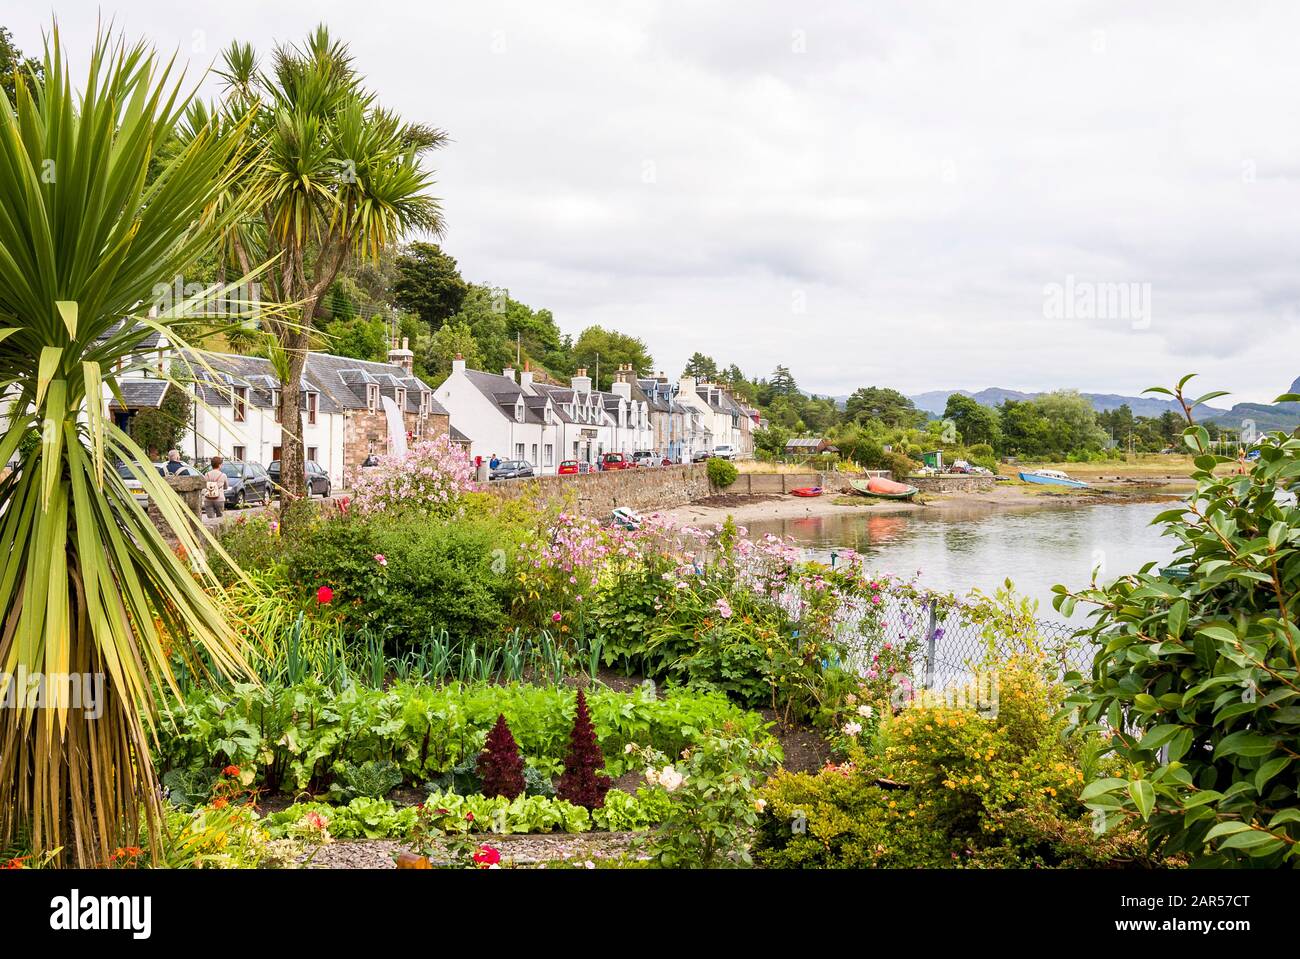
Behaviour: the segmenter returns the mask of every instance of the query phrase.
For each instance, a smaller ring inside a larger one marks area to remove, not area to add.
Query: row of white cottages
[[[690,462],[696,453],[730,445],[742,459],[752,454],[757,412],[740,404],[725,388],[683,377],[674,384],[664,376],[640,377],[628,365],[620,368],[609,392],[597,390],[586,370],[579,370],[566,387],[541,379],[527,368],[494,374],[468,369],[463,359],[454,359],[450,375],[435,388],[413,374],[413,356],[406,343],[394,343],[386,364],[314,352],[309,355],[301,384],[305,453],[328,474],[335,489],[344,489],[369,454],[388,452],[395,421],[385,413],[396,408],[408,442],[445,434],[476,458],[524,459],[542,474],[555,473],[561,460],[575,459],[595,464],[605,452],[652,451],[674,462]],[[212,456],[267,465],[281,456],[282,430],[278,417],[279,383],[268,359],[233,354],[206,355],[207,369],[194,364],[196,399],[180,448],[186,461],[202,465]],[[142,409],[159,407],[169,386],[163,370],[177,374],[182,356],[158,333],[142,330],[139,353],[118,368],[118,394],[104,393],[108,413],[123,430]]]
[[[435,402],[448,411],[452,425],[469,439],[471,457],[527,460],[542,474],[554,473],[562,461],[575,460],[596,464],[606,452],[652,451],[674,462],[690,462],[696,452],[729,444],[743,457],[752,454],[755,413],[737,403],[724,388],[686,378],[673,385],[664,377],[641,378],[627,364],[619,369],[608,393],[596,389],[586,369],[579,369],[567,386],[542,381],[526,366],[521,370],[507,368],[498,375],[468,368],[463,358],[454,359],[450,375],[435,389]]]

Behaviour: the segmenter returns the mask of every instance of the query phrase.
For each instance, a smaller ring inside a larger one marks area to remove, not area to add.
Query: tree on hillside
[[[846,401],[844,413],[846,420],[856,422],[873,419],[892,427],[918,427],[925,422],[925,415],[917,409],[911,400],[897,390],[872,386],[857,389]]]
[[[483,357],[469,325],[462,321],[447,322],[433,334],[426,334],[417,341],[414,351],[433,385],[440,384],[450,374],[452,362],[458,354],[463,358],[470,369],[483,369]]]
[[[798,386],[789,368],[783,365],[778,365],[775,370],[768,385],[773,396],[791,397],[799,395]]]
[[[612,330],[607,330],[599,326],[592,326],[582,332],[573,346],[573,362],[576,367],[586,367],[592,376],[596,376],[597,356],[599,360],[599,378],[598,389],[607,390],[614,378],[620,364],[631,364],[634,371],[640,374],[653,370],[653,360],[645,343],[638,338]]]
[[[413,242],[402,249],[395,262],[394,277],[391,290],[396,305],[417,315],[428,327],[430,332],[435,332],[452,316],[460,310],[470,286],[460,275],[456,260],[442,251],[438,245],[425,242]]]
[[[948,398],[943,419],[952,421],[962,440],[966,445],[985,444],[997,448],[1001,438],[997,412],[960,393],[954,393]]]
[[[224,54],[225,99],[216,112],[196,104],[189,116],[189,143],[199,143],[213,131],[239,127],[251,150],[232,195],[256,196],[258,215],[244,219],[226,235],[230,258],[244,274],[269,263],[259,278],[270,301],[285,305],[288,312],[264,315],[263,328],[275,338],[271,358],[281,384],[279,417],[283,426],[281,479],[289,498],[302,498],[305,484],[301,391],[302,375],[322,297],[351,257],[375,257],[409,231],[439,232],[443,226],[438,202],[427,193],[433,178],[423,164],[423,155],[446,142],[443,132],[405,121],[379,105],[354,68],[349,49],[320,26],[301,47],[276,46],[267,69],[260,69],[251,44],[234,43]]]
[[[719,369],[717,364],[712,358],[697,351],[690,356],[683,371],[683,376],[694,377],[700,381],[715,381],[719,376]]]

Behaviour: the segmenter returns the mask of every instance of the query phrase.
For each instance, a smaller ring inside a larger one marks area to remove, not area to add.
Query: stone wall
[[[905,482],[916,487],[923,492],[938,493],[967,492],[983,492],[991,490],[996,486],[996,478],[991,475],[969,474],[939,474],[931,476],[916,476],[908,477]]]
[[[194,476],[177,477],[167,476],[166,482],[196,516],[200,514],[202,497],[205,482],[202,477]],[[169,542],[175,543],[176,539],[151,498],[147,506],[148,516]]]
[[[640,512],[649,512],[681,505],[707,497],[712,492],[704,463],[656,468],[643,468],[582,474],[493,481],[486,486],[489,492],[503,499],[535,496],[539,505],[562,505],[585,515],[603,519],[616,507],[627,507]]]
[[[785,494],[796,488],[826,486],[834,481],[827,479],[825,475],[815,472],[807,473],[740,473],[735,483],[725,489],[725,494],[752,495],[774,495]]]

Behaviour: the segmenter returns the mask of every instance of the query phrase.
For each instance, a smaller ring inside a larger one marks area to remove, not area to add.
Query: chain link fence
[[[968,675],[980,664],[992,658],[1001,658],[1034,646],[1055,661],[1063,674],[1072,670],[1087,672],[1091,665],[1094,650],[1088,638],[1077,634],[1078,628],[1065,623],[1043,620],[1034,621],[1030,635],[977,621],[969,608],[960,603],[937,602],[931,599],[885,592],[883,596],[884,609],[880,616],[887,640],[916,650],[917,677],[927,689],[957,676]]]

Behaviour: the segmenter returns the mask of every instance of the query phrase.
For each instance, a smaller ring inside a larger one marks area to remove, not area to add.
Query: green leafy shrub
[[[758,787],[764,775],[780,761],[780,754],[768,745],[750,741],[732,727],[724,727],[683,752],[675,763],[656,748],[634,748],[633,752],[647,764],[647,779],[667,800],[661,826],[646,845],[653,860],[667,868],[716,868],[751,865],[750,843],[759,819]]]
[[[939,705],[912,705],[881,721],[872,742],[853,746],[850,761],[814,775],[779,773],[762,790],[766,805],[757,859],[774,867],[851,868],[878,866],[911,868],[955,865],[1060,867],[1153,864],[1132,831],[1101,837],[1081,801],[1085,766],[1090,766],[1096,745],[1086,736],[1064,737],[1065,721],[1057,716],[1061,692],[1046,679],[1043,663],[1019,656],[998,667],[995,710]]]
[[[320,521],[288,542],[284,560],[305,596],[314,595],[319,586],[329,586],[334,596],[328,608],[317,612],[336,616],[352,629],[366,626],[383,633],[391,649],[400,650],[442,630],[459,639],[480,639],[497,633],[504,624],[510,597],[504,559],[503,532],[496,522],[487,519],[425,520],[414,522],[347,516]]]
[[[734,484],[738,477],[738,470],[735,464],[729,460],[718,457],[711,457],[706,462],[706,469],[709,480],[714,487],[724,489]]]
[[[1124,769],[1090,783],[1083,798],[1109,824],[1144,821],[1153,847],[1209,866],[1300,866],[1300,628],[1297,624],[1300,571],[1300,514],[1294,488],[1300,472],[1300,439],[1275,433],[1258,442],[1259,457],[1247,473],[1214,474],[1229,458],[1210,454],[1208,431],[1192,422],[1190,410],[1220,393],[1192,399],[1183,396],[1186,378],[1173,390],[1156,390],[1175,397],[1188,413],[1184,442],[1194,452],[1196,490],[1186,503],[1154,518],[1177,543],[1174,564],[1162,571],[1149,566],[1110,585],[1071,593],[1057,586],[1056,606],[1069,614],[1079,602],[1097,607],[1088,631],[1099,647],[1090,676],[1081,678],[1069,702],[1083,723],[1103,723]]]

